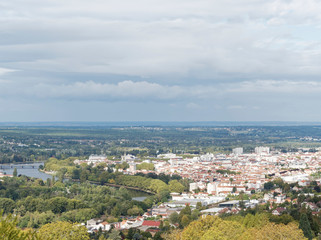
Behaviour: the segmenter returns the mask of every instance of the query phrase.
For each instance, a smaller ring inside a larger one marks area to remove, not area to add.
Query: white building
[[[218,183],[216,182],[211,182],[213,183],[208,183],[207,186],[207,193],[210,194],[216,195],[218,194],[217,189],[217,187]]]
[[[161,154],[157,155],[157,158],[167,158],[165,159],[176,158],[177,157],[176,154],[170,153],[166,153],[168,154]]]
[[[259,146],[261,147],[256,147],[255,149],[255,153],[259,155],[264,154],[269,154],[270,152],[270,148],[268,147]]]
[[[215,157],[214,154],[210,153],[206,153],[205,155],[201,155],[200,158],[201,161],[213,161]]]
[[[137,159],[134,155],[129,154],[125,155],[125,153],[121,158],[121,162],[124,162],[133,161]]]
[[[241,147],[237,148],[235,148],[232,150],[234,155],[239,155],[243,154],[243,148]]]
[[[198,190],[198,183],[190,183],[189,186],[189,191],[191,191],[191,192],[196,190],[197,188]]]

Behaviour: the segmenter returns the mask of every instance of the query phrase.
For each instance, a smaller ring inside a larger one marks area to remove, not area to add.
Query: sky
[[[41,0],[0,0],[0,122],[22,121],[188,121],[321,121],[320,103],[321,99],[321,0],[196,0]]]

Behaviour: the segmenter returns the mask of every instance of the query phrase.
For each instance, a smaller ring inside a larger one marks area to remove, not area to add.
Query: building
[[[126,155],[125,153],[122,157],[121,155],[121,162],[126,162],[133,161],[137,159],[134,155],[128,154]]]
[[[135,173],[136,171],[136,163],[135,162],[131,162],[129,163],[129,167],[128,171],[132,173]]]
[[[189,191],[192,191],[190,192],[197,190],[198,188],[198,183],[197,183],[193,182],[195,183],[190,183],[189,186]]]
[[[265,154],[269,154],[270,152],[270,148],[268,147],[259,146],[261,147],[256,147],[255,149],[255,153],[259,155]]]
[[[237,148],[235,148],[232,150],[234,155],[239,155],[243,154],[243,148],[241,147]]]

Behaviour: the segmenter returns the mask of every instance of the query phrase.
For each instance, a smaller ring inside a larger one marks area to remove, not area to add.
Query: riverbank
[[[56,171],[47,171],[40,169],[39,170],[39,171],[49,175],[55,176],[57,173]]]
[[[157,194],[148,190],[141,189],[134,187],[133,187],[122,185],[107,183],[102,184],[104,185],[112,187],[119,188],[123,187],[127,189],[136,191],[146,193],[150,195],[154,195]],[[101,183],[93,181],[88,181],[89,183],[97,185],[102,185]],[[79,180],[73,180],[71,181],[75,181],[79,182]]]

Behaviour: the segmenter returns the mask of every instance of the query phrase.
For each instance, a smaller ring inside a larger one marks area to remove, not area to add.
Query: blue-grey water
[[[43,180],[47,180],[49,177],[51,180],[52,176],[52,175],[47,174],[38,170],[40,165],[44,165],[44,163],[42,162],[37,162],[39,163],[21,164],[0,164],[0,171],[7,174],[13,174],[14,168],[17,168],[17,171],[18,175],[24,175],[30,177],[39,178]],[[27,168],[22,168],[22,167],[26,167]],[[1,168],[2,166],[2,170]]]
[[[17,174],[20,175],[24,175],[30,177],[39,178],[45,181],[49,178],[51,179],[52,175],[47,174],[38,170],[40,165],[44,165],[44,163],[42,162],[37,162],[39,163],[21,164],[0,164],[0,172],[1,172],[12,175],[15,167],[16,169],[17,167]],[[150,194],[145,193],[138,191],[132,190],[128,190],[133,198],[131,199],[138,201],[144,201]]]
[[[131,199],[142,202],[143,201],[148,197],[146,196],[143,196],[139,197],[134,197]]]

